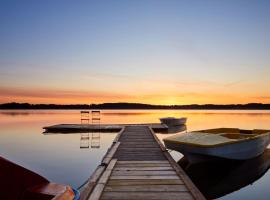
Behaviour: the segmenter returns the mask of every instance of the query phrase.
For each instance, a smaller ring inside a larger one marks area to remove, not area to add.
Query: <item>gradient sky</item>
[[[91,103],[114,102],[135,102],[157,104],[200,104],[211,103],[220,104],[257,102],[270,103],[270,1],[243,0],[205,1],[140,0],[136,1],[120,0],[110,1],[71,1],[1,0],[0,5],[0,103],[15,101],[19,102],[42,103]]]

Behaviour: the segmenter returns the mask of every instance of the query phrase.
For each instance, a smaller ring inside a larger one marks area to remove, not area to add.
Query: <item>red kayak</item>
[[[10,161],[0,157],[0,199],[11,200],[54,200],[73,200],[75,196],[73,190],[70,186],[53,183],[50,182],[45,178],[27,169],[15,164]]]

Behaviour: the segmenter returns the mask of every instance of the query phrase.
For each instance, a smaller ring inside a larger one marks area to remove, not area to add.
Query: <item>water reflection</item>
[[[89,133],[81,133],[80,136],[80,148],[83,149],[89,148],[89,142],[90,136],[89,138]]]
[[[185,125],[180,125],[178,126],[174,126],[168,127],[168,129],[167,133],[177,133],[187,131],[187,126]]]
[[[90,175],[95,169],[111,144],[117,133],[100,133],[100,149],[80,149],[80,133],[74,134],[55,134],[45,135],[41,134],[42,127],[57,124],[80,124],[80,110],[0,110],[0,152],[1,156],[36,172],[46,177],[51,181],[66,184],[70,184],[75,188],[82,184]],[[188,118],[187,126],[189,131],[206,129],[220,127],[235,127],[245,129],[269,129],[270,111],[242,111],[236,110],[232,111],[210,110],[114,110],[102,110],[102,124],[158,123],[160,118],[170,116],[178,118],[185,116]],[[270,195],[269,185],[270,181],[270,173],[268,172],[254,184],[231,194],[221,198],[234,199],[262,199],[261,193],[266,200]],[[183,155],[172,150],[171,154],[175,160],[179,160]],[[171,135],[170,134],[157,134],[160,140]]]
[[[261,156],[251,159],[243,161],[228,160],[222,159],[215,159],[204,162],[194,164],[190,164],[186,157],[181,158],[178,163],[186,172],[191,179],[200,190],[204,194],[207,199],[214,199],[219,198],[225,195],[233,192],[253,183],[264,175],[268,170],[270,166],[270,149],[267,149]]]

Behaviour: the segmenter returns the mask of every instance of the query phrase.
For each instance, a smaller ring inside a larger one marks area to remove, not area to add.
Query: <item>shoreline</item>
[[[0,110],[85,110],[94,110],[92,109],[101,110],[270,110],[270,104],[255,103],[241,104],[207,104],[201,105],[197,104],[183,105],[153,105],[149,104],[131,103],[114,103],[92,104],[70,104],[66,105],[60,104],[39,104],[19,103],[10,103],[0,104]]]

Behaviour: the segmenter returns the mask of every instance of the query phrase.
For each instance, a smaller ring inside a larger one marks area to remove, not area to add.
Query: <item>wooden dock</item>
[[[84,186],[80,189],[81,193],[81,200],[117,200],[136,200],[140,199],[159,200],[194,200],[192,199],[204,200],[204,197],[177,163],[173,159],[155,135],[150,127],[146,126],[125,126],[118,135],[113,144],[103,159],[100,165],[92,175]]]
[[[168,131],[168,127],[164,124],[156,123],[149,123],[147,124],[102,124],[98,125],[90,124],[59,124],[45,127],[42,129],[45,129],[45,134],[48,133],[48,134],[53,133],[74,133],[93,132],[117,132],[121,131],[122,128],[126,126],[148,126],[157,132],[166,132]]]

